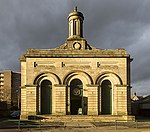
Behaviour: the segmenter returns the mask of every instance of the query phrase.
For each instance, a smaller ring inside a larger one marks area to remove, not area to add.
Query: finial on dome
[[[74,6],[74,11],[78,12],[77,11],[77,6]]]

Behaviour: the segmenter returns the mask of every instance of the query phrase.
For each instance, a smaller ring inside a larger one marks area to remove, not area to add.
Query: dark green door
[[[75,115],[80,114],[82,113],[79,113],[80,110],[83,111],[83,100],[82,102],[83,98],[83,86],[82,82],[78,79],[75,79],[71,81],[70,86],[70,111],[71,115]]]
[[[109,80],[105,80],[102,82],[101,89],[101,113],[104,114],[112,114],[112,86],[110,81]]]
[[[41,114],[51,114],[52,112],[52,83],[48,80],[44,80],[43,82],[42,80],[41,87]]]

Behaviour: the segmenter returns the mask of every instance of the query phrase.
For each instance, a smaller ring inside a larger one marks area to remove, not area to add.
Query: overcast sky
[[[58,46],[64,43],[68,35],[68,31],[67,18],[68,14],[73,10],[74,5],[78,5],[78,10],[82,12],[85,18],[84,23],[84,36],[91,45],[98,48],[110,49],[125,48],[127,51],[134,59],[132,63],[132,92],[136,92],[140,95],[146,95],[150,94],[150,0],[0,0],[0,70],[10,69],[14,71],[20,71],[20,63],[17,59],[29,48],[36,48],[40,49],[53,48]]]

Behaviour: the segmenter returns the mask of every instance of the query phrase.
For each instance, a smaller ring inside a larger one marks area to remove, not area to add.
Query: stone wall
[[[36,93],[37,87],[31,87],[29,86],[36,85],[40,86],[42,80],[46,79],[51,81],[53,85],[52,90],[53,88],[52,99],[53,103],[52,104],[53,108],[52,109],[52,114],[59,115],[65,115],[67,107],[70,108],[66,104],[68,100],[66,97],[66,89],[70,81],[75,78],[79,78],[83,82],[85,91],[83,92],[88,99],[88,109],[87,114],[92,115],[96,115],[100,114],[100,100],[101,99],[99,91],[100,86],[102,81],[106,79],[111,80],[113,87],[113,115],[128,115],[128,98],[127,94],[129,90],[127,82],[127,58],[37,58],[33,58],[26,58],[26,61],[22,61],[21,63],[22,83],[21,81],[22,87],[22,93],[21,102],[22,116],[27,110],[26,114],[39,114],[40,112],[39,108],[36,107],[37,101],[38,101],[36,96],[38,96]]]

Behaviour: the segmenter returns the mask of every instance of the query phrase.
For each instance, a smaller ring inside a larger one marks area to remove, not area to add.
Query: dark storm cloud
[[[82,12],[85,18],[84,23],[84,35],[87,39],[90,44],[96,47],[101,48],[106,48],[110,49],[123,48],[127,49],[127,52],[135,59],[132,63],[132,77],[133,87],[137,88],[132,90],[139,90],[140,94],[150,93],[149,87],[150,83],[150,72],[149,68],[150,62],[150,58],[149,54],[150,48],[149,44],[150,36],[150,19],[149,15],[150,9],[150,0],[81,0],[15,0],[0,0],[0,54],[0,69],[2,70],[6,69],[10,69],[19,71],[19,63],[18,58],[29,48],[53,48],[60,45],[64,43],[68,35],[67,18],[68,13],[73,10],[73,6],[76,5],[78,6],[78,10]]]

